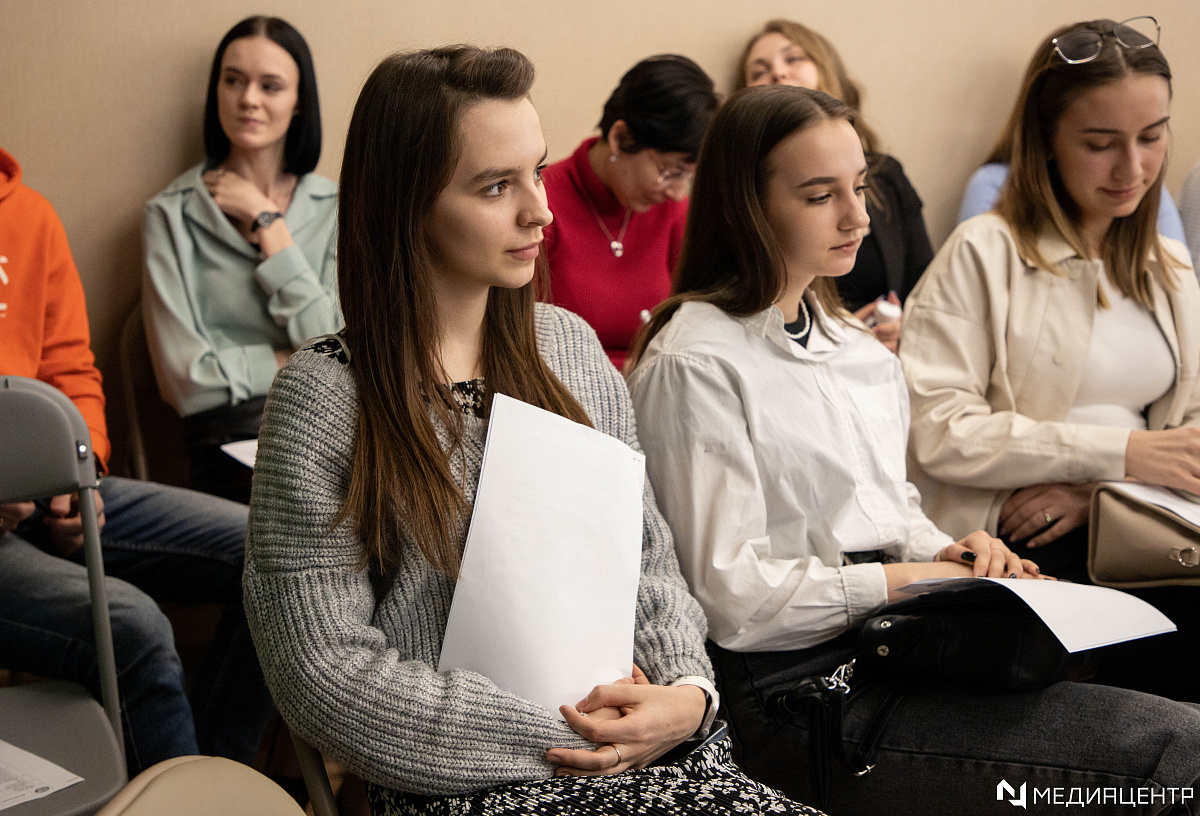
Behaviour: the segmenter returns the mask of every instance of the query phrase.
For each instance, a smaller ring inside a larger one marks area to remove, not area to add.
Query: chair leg
[[[313,810],[314,816],[338,816],[338,808],[321,755],[317,750],[292,732],[292,739],[305,781]]]

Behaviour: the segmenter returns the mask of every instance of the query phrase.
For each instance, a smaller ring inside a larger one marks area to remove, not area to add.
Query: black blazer
[[[851,273],[837,279],[838,289],[847,308],[853,311],[893,290],[903,302],[933,257],[933,252],[922,215],[922,201],[906,176],[900,162],[887,154],[873,154],[869,157],[871,189],[883,206],[875,206],[869,193],[867,201],[871,232],[864,240]]]

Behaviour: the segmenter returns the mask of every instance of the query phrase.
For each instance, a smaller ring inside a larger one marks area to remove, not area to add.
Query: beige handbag
[[[1102,483],[1094,490],[1090,511],[1088,565],[1089,576],[1096,584],[1120,589],[1153,587],[1171,585],[1200,585],[1200,527],[1167,509],[1127,494],[1120,489],[1121,483]]]

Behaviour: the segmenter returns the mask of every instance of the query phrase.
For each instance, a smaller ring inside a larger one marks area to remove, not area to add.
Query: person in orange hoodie
[[[247,507],[192,491],[117,477],[104,477],[97,497],[130,775],[169,757],[203,752],[250,762],[272,710],[241,608],[241,578]],[[91,351],[84,293],[61,222],[47,200],[21,182],[21,168],[12,156],[0,148],[0,373],[44,380],[70,397],[88,424],[98,467],[105,471],[110,451],[101,378]],[[82,564],[82,527],[76,495],[62,495],[35,502],[0,504],[0,667],[79,682],[99,693],[86,572]],[[225,604],[226,612],[194,682],[190,704],[171,628],[155,602]]]

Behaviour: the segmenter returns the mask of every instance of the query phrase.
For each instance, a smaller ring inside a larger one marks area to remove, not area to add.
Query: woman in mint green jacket
[[[234,26],[221,41],[213,61],[205,114],[206,161],[183,174],[146,205],[144,225],[145,257],[143,296],[147,334],[160,392],[184,419],[194,488],[248,502],[251,471],[219,450],[223,443],[256,437],[265,395],[280,364],[309,338],[337,330],[342,324],[336,288],[336,183],[313,173],[321,147],[320,114],[312,59],[304,39],[291,25],[277,18],[251,17]]]

